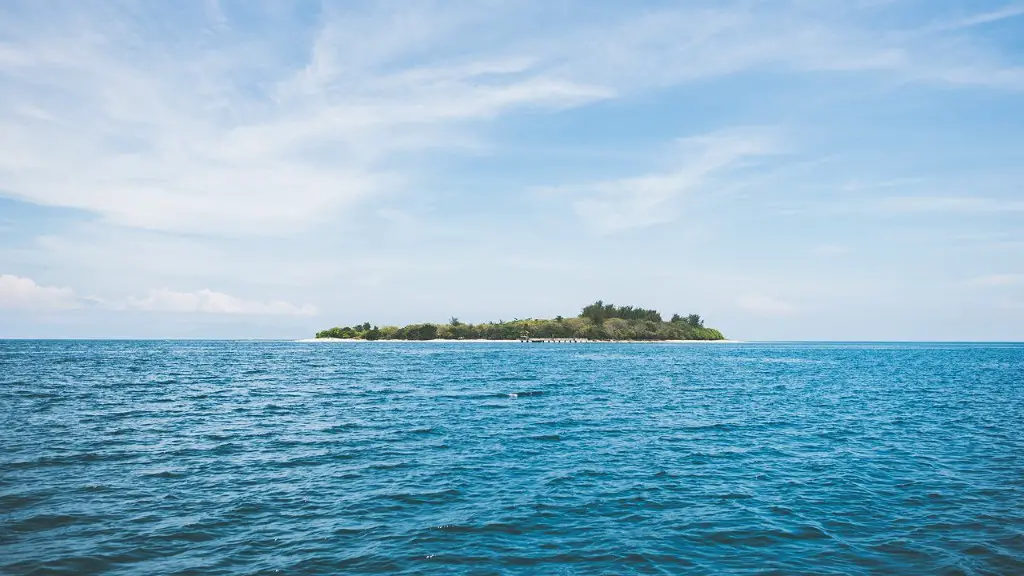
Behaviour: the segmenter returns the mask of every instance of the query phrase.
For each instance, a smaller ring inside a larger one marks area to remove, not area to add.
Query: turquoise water
[[[0,341],[0,573],[226,574],[279,573],[533,574],[721,573],[838,574],[1023,574],[1024,562],[1024,345],[813,344],[733,345],[416,343],[332,344],[226,342]]]

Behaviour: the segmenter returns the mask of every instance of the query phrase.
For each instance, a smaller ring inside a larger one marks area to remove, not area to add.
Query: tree
[[[407,327],[407,338],[415,340],[432,340],[437,338],[438,332],[438,326],[434,324],[428,324],[415,325]]]
[[[602,300],[599,300],[592,304],[584,307],[580,315],[582,317],[590,319],[595,324],[602,324],[606,316],[606,308]]]
[[[704,320],[697,314],[682,315],[673,313],[669,322],[664,321],[657,310],[633,306],[616,306],[599,300],[585,307],[577,317],[565,318],[559,315],[553,319],[515,318],[510,323],[502,320],[475,325],[463,323],[453,316],[447,324],[412,324],[401,328],[394,326],[374,327],[368,322],[350,327],[346,326],[330,328],[316,333],[317,338],[381,340],[407,339],[412,340],[430,340],[440,338],[475,339],[516,339],[525,334],[540,338],[583,337],[593,339],[632,340],[660,340],[683,339],[714,340],[724,338],[720,331],[704,327]]]
[[[645,320],[659,323],[663,321],[661,315],[657,310],[631,306],[627,306],[617,307],[613,304],[605,304],[600,299],[594,303],[583,308],[580,317],[584,317],[591,320],[596,324],[602,324],[606,319],[615,318],[619,318],[634,321]]]
[[[635,337],[633,333],[631,322],[627,320],[619,318],[609,318],[603,323],[603,327],[608,337],[614,340],[623,339],[632,339]]]

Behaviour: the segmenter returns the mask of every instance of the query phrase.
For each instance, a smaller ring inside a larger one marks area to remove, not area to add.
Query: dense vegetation
[[[491,322],[479,324],[466,324],[453,317],[447,324],[422,323],[405,326],[374,326],[367,322],[360,325],[331,328],[317,333],[316,338],[328,338],[380,340],[482,339],[493,340],[513,340],[525,336],[533,338],[585,338],[593,340],[720,340],[724,337],[718,330],[706,327],[698,314],[692,314],[684,317],[675,314],[666,322],[658,311],[628,306],[618,307],[598,301],[583,308],[580,315],[574,318],[536,319]]]

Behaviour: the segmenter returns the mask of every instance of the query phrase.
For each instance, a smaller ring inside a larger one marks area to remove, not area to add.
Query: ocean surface
[[[338,343],[155,341],[0,341],[0,574],[225,574],[1024,574],[1024,344],[707,344]]]

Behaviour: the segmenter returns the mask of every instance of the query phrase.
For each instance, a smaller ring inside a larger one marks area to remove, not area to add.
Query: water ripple
[[[570,346],[423,343],[382,345],[233,342],[0,342],[0,573],[407,574],[807,573],[1022,574],[1024,565],[1024,345],[859,344],[698,346],[581,344]]]

